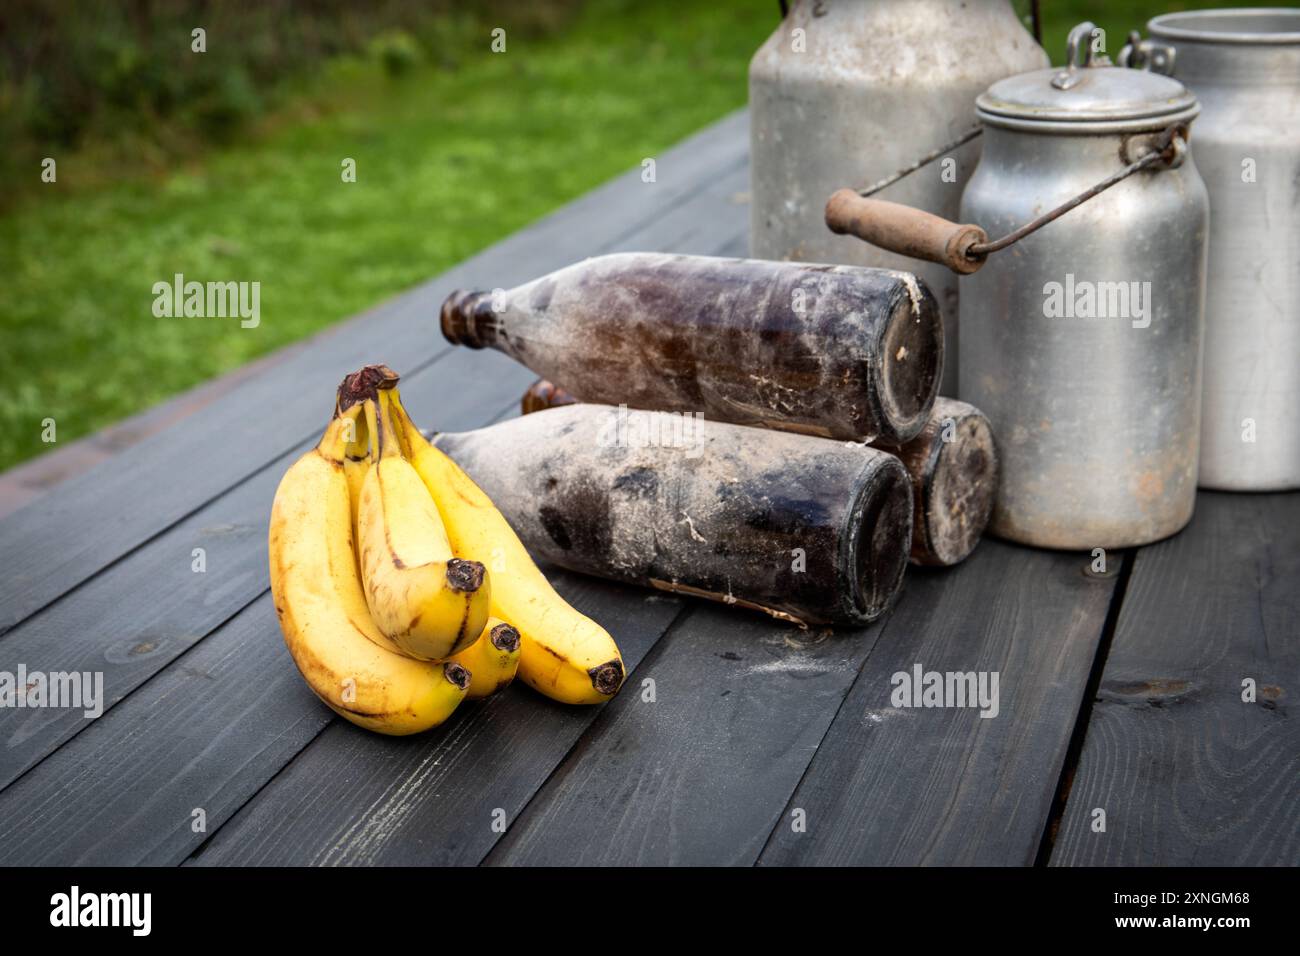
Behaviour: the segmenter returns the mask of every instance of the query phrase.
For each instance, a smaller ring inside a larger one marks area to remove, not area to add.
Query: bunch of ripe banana
[[[344,379],[336,398],[334,416],[317,446],[292,465],[279,484],[272,509],[269,537],[270,580],[277,613],[290,654],[312,690],[338,714],[366,729],[401,736],[441,725],[465,698],[483,698],[503,689],[517,674],[537,691],[561,702],[580,704],[607,701],[624,681],[623,663],[611,635],[558,596],[491,501],[452,460],[428,442],[404,410],[396,386],[398,376],[385,366],[368,366]]]

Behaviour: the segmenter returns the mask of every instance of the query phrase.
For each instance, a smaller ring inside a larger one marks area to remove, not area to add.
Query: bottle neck
[[[440,319],[442,334],[452,344],[477,349],[494,346],[499,328],[499,317],[492,307],[492,295],[488,292],[457,290],[450,294],[442,305]]]

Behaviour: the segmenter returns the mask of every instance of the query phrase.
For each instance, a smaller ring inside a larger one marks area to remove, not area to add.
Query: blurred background
[[[207,0],[5,0],[0,9],[0,285],[0,470],[57,447],[354,314],[448,267],[745,103],[748,59],[780,19],[778,0],[491,0],[469,4],[452,0],[269,0],[217,3]],[[151,286],[179,272],[194,280],[260,281],[262,322],[251,330],[230,319],[155,319]],[[1105,28],[1112,57],[1128,32],[1161,11],[1234,4],[1133,0],[1041,0],[1044,46],[1059,63],[1069,27],[1087,18]],[[357,181],[340,189],[341,160],[356,159]],[[56,420],[58,446],[41,442],[42,420]],[[491,52],[491,30],[506,30],[506,56]],[[41,182],[42,160],[56,159],[57,182]],[[206,53],[192,53],[191,30],[205,29]],[[1013,3],[1028,23],[1029,0]]]

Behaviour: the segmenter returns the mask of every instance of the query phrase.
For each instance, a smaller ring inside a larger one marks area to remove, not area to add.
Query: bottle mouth
[[[443,302],[440,312],[440,327],[445,339],[453,345],[464,346],[477,349],[483,347],[474,330],[474,324],[471,320],[474,306],[482,293],[466,290],[454,290]]]
[[[927,421],[929,411],[938,393],[944,358],[942,319],[933,296],[917,277],[907,274],[908,289],[895,305],[882,341],[882,353],[874,371],[883,419],[880,437],[892,443],[902,444],[919,433]]]
[[[899,589],[911,553],[913,500],[910,476],[900,461],[887,456],[863,487],[855,504],[856,517],[850,524],[854,535],[851,545],[853,615],[863,624],[876,620],[888,609]]]

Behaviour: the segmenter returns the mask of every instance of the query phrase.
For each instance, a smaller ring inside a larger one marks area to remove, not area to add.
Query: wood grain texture
[[[176,865],[331,721],[336,717],[316,699],[297,672],[278,633],[273,603],[267,592],[113,710],[0,794],[0,865]],[[194,831],[194,810],[203,810],[205,831]]]
[[[492,865],[752,865],[780,817],[880,630],[801,629],[754,613],[698,603],[637,671],[635,683],[613,701],[486,859]],[[653,680],[653,701],[649,700],[645,680]]]
[[[200,865],[476,865],[500,836],[493,823],[513,819],[602,709],[557,704],[516,682],[498,696],[463,705],[445,725],[427,734],[388,739],[337,720],[221,828],[191,862]],[[559,573],[556,586],[572,605],[601,622],[617,639],[630,675],[626,692],[636,688],[636,666],[682,609],[681,599],[653,593],[644,594],[593,579]]]
[[[720,248],[717,254],[722,256],[743,258],[750,255],[749,240],[748,233],[734,237],[732,241]],[[743,201],[748,202],[747,198]],[[749,194],[743,194],[747,197]],[[740,201],[738,197],[736,201]]]
[[[449,348],[438,333],[436,316],[443,297],[457,286],[512,286],[580,258],[637,243],[647,223],[667,219],[680,232],[696,228],[689,223],[692,199],[725,175],[744,168],[747,154],[747,115],[740,111],[668,150],[660,160],[658,182],[642,183],[638,169],[630,171],[438,277],[354,319],[295,346],[291,356],[185,421],[141,443],[130,454],[114,458],[0,521],[0,635],[110,564],[309,438],[320,425],[320,396],[330,394],[343,374],[382,355],[398,359],[403,374],[421,368]],[[275,427],[267,427],[264,409],[275,408]],[[210,436],[220,433],[227,441],[211,442]]]
[[[1200,492],[1194,521],[1181,534],[1138,553],[1051,858],[1051,865],[1300,865],[1300,724],[1294,711],[1300,678],[1300,494],[1233,494]],[[1242,701],[1244,679],[1256,682],[1255,702]],[[1105,810],[1105,832],[1092,831],[1095,808]]]
[[[293,460],[311,445],[304,443],[0,638],[0,660],[7,671],[22,663],[30,671],[102,672],[106,711],[269,588],[266,542],[270,508],[278,482]],[[528,373],[508,360],[451,361],[449,356],[402,383],[416,421],[479,426],[508,406],[528,381]],[[81,710],[0,708],[0,789],[90,724]],[[318,428],[327,421],[332,407],[332,389],[317,396]],[[206,572],[196,573],[192,568],[193,548],[205,549]],[[275,423],[268,415],[264,427],[274,429]]]
[[[1034,860],[1052,802],[1116,580],[1118,555],[1112,555],[1109,577],[1090,577],[1086,555],[1039,551],[986,539],[963,565],[950,570],[911,568],[905,590],[759,860],[761,865],[1030,865]],[[911,671],[918,662],[926,671],[999,673],[999,710],[996,717],[980,718],[978,707],[896,708],[891,704],[892,674]],[[806,832],[795,832],[791,824],[796,808],[806,813]]]
[[[303,682],[279,635],[273,603],[266,593],[77,737],[0,794],[0,865],[177,865],[184,860],[328,726],[336,733],[360,735],[368,748],[408,751],[416,738],[386,738],[353,728],[326,709]],[[456,742],[459,752],[496,749],[482,740],[484,720],[491,736],[500,704],[466,706],[445,725],[419,737],[418,747],[436,750]],[[522,698],[509,708],[516,735],[527,732],[540,699],[522,686],[507,692]],[[555,580],[562,593],[578,593],[595,614],[613,617],[604,602],[621,600],[621,595],[601,594],[592,599],[582,584],[558,575]],[[191,824],[196,807],[206,812],[205,829],[196,832]],[[670,619],[677,609],[664,606],[655,620]]]

